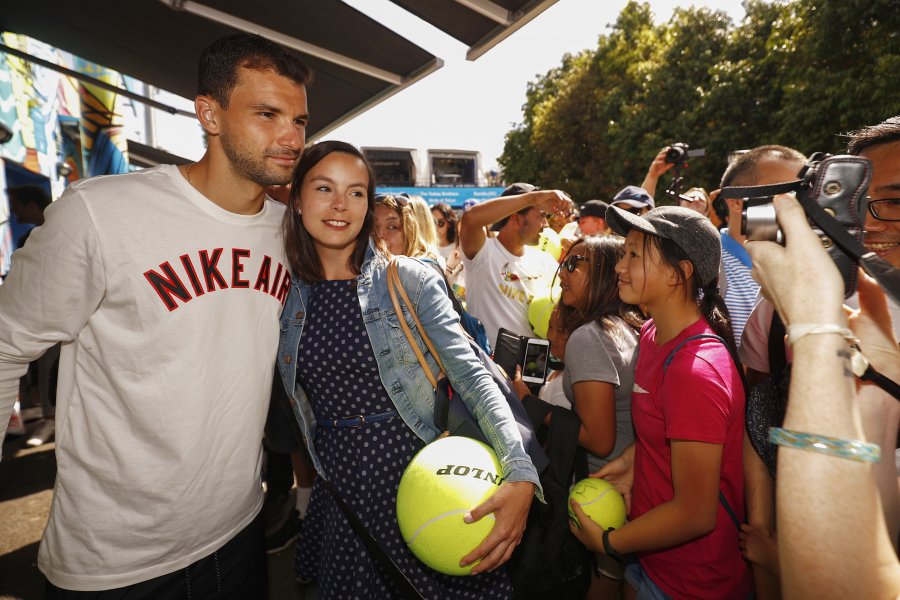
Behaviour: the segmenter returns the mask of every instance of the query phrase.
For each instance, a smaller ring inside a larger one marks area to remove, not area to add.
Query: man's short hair
[[[42,211],[50,205],[52,200],[50,194],[42,186],[29,184],[14,186],[7,189],[7,194],[11,200],[14,200],[23,204],[36,204]]]
[[[725,171],[721,180],[720,188],[738,185],[755,185],[756,181],[755,170],[759,163],[768,160],[776,160],[805,162],[806,157],[797,150],[782,145],[767,145],[754,148],[737,156]]]
[[[227,108],[231,92],[237,83],[240,67],[257,70],[272,70],[300,85],[312,83],[313,74],[309,66],[305,64],[297,52],[255,34],[241,33],[219,39],[214,42],[201,53],[198,70],[198,95],[211,96],[222,108]]]
[[[857,155],[867,148],[878,145],[900,141],[900,115],[886,119],[881,123],[874,125],[864,127],[858,130],[852,131],[848,134],[849,140],[847,150],[848,154]]]
[[[501,194],[500,197],[525,194],[540,189],[538,187],[528,183],[518,182],[507,186]],[[500,231],[508,222],[512,214],[495,223],[490,227],[491,231]],[[531,210],[533,207],[529,206],[517,212],[516,214],[524,214]]]

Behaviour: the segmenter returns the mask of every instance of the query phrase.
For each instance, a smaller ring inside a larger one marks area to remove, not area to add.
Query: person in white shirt
[[[296,53],[255,35],[239,34],[215,41],[201,56],[195,109],[209,144],[201,161],[180,167],[166,165],[136,173],[79,180],[46,210],[46,223],[34,231],[0,290],[0,422],[5,426],[16,395],[17,382],[29,362],[56,343],[62,342],[57,395],[56,430],[57,480],[49,519],[39,551],[38,566],[48,579],[46,598],[69,598],[88,591],[92,598],[266,597],[267,582],[262,528],[261,445],[278,343],[280,314],[291,283],[280,230],[285,207],[265,195],[266,186],[288,183],[304,146],[308,114],[305,86],[312,74]]]
[[[527,314],[529,302],[535,297],[547,293],[559,265],[550,255],[535,248],[542,230],[548,226],[546,213],[564,213],[573,210],[573,203],[565,193],[557,190],[538,190],[528,183],[516,183],[507,187],[501,197],[477,204],[463,214],[459,233],[467,284],[466,296],[468,312],[482,321],[489,341],[494,342],[501,327],[520,335],[534,336]],[[486,227],[498,232],[496,237],[488,236]]]

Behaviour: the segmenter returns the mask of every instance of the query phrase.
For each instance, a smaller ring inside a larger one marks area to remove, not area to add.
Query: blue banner
[[[499,197],[505,188],[501,187],[411,187],[377,186],[377,193],[392,194],[405,193],[411,196],[420,196],[430,205],[445,203],[456,209],[461,209],[466,201],[472,199],[479,202],[494,198]]]

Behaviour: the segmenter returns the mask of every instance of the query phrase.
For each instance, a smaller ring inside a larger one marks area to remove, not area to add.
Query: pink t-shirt
[[[740,520],[745,515],[742,464],[742,437],[744,426],[744,395],[740,377],[726,347],[718,340],[706,338],[690,341],[678,351],[664,372],[664,362],[676,347],[687,338],[698,334],[713,334],[704,318],[684,330],[674,339],[661,346],[656,345],[656,329],[652,319],[642,328],[632,401],[632,412],[636,435],[633,494],[631,516],[632,520],[674,497],[671,464],[670,439],[697,441],[724,445],[719,487]],[[751,588],[751,574],[740,553],[737,528],[720,501],[715,529],[708,534],[672,548],[638,554],[641,565],[652,580],[666,593],[674,598],[734,599],[746,597]]]

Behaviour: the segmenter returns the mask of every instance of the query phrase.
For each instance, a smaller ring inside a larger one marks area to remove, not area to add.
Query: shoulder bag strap
[[[722,343],[729,352],[741,378],[746,393],[746,382],[739,364],[727,343],[723,338],[717,335],[709,334],[698,334],[687,338],[677,345],[668,356],[664,362],[663,371],[663,377],[669,365],[678,351],[689,342],[698,339],[714,339]],[[740,521],[724,494],[724,492],[720,489],[719,499],[728,514],[738,530],[740,531]]]
[[[424,600],[424,597],[393,560],[382,548],[378,542],[371,534],[353,510],[346,503],[335,487],[325,478],[320,475],[319,477],[322,484],[345,515],[356,533],[365,544],[369,552],[376,560],[386,574],[397,587],[401,594],[402,598],[412,600]]]
[[[397,267],[397,259],[393,257],[387,269],[387,278],[389,295],[400,325],[425,374],[433,388],[437,388],[437,380],[432,373],[423,354],[419,348],[405,319],[397,296],[399,292],[409,312],[415,321],[424,342],[437,363],[440,370],[439,378],[444,372],[442,363],[431,341],[425,332],[412,305],[406,292],[401,283]]]

